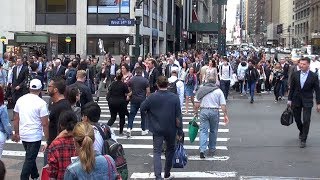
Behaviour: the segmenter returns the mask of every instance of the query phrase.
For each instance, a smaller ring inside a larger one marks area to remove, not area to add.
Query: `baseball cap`
[[[42,88],[42,84],[40,80],[38,79],[32,79],[30,82],[30,89],[34,90],[38,90]]]

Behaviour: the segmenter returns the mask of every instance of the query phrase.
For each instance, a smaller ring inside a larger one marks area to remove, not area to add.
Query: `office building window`
[[[36,24],[39,25],[75,25],[76,23],[76,1],[78,0],[36,0]]]
[[[164,11],[163,6],[163,1],[160,1],[159,4],[159,30],[162,31],[163,31],[163,9]]]
[[[130,0],[88,0],[87,3],[87,24],[90,25],[108,25],[110,20],[111,19],[115,19],[121,16],[121,17],[129,19],[131,17],[129,16],[130,10]]]
[[[158,6],[157,8],[157,0],[152,0],[152,28],[156,28],[158,27],[157,24],[158,11],[157,10]]]
[[[172,12],[173,8],[172,5],[173,7],[172,3],[173,5],[172,0],[168,0],[168,11],[167,22],[171,24],[172,24]]]
[[[151,0],[145,0],[143,3],[143,25],[146,27],[150,27],[150,3],[149,1]]]

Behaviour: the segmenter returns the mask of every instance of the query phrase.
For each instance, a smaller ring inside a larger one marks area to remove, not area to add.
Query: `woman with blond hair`
[[[114,160],[108,155],[103,156],[99,152],[95,152],[93,146],[95,138],[94,137],[94,131],[92,127],[93,126],[86,122],[79,122],[74,128],[73,133],[74,141],[77,153],[78,153],[79,157],[75,159],[73,163],[67,167],[64,177],[65,180],[84,180],[88,179],[93,180],[98,180],[102,179],[107,180],[114,180],[117,176],[117,172]]]

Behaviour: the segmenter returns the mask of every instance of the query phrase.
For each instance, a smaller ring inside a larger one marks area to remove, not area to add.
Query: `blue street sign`
[[[111,19],[109,22],[109,26],[134,26],[135,24],[135,20],[133,19],[120,18],[122,17],[115,19]]]

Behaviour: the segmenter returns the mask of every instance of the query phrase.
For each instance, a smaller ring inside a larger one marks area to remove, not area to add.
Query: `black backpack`
[[[114,159],[117,170],[123,180],[127,180],[128,178],[128,171],[127,162],[125,156],[124,150],[122,145],[116,141],[111,138],[111,131],[109,126],[103,126],[105,125],[100,126],[98,125],[94,125],[98,130],[104,141],[103,147],[102,150],[102,155],[109,155]]]
[[[173,92],[173,93],[177,94],[177,85],[176,84],[179,80],[178,78],[177,80],[171,83],[169,83],[167,88],[169,92]]]

